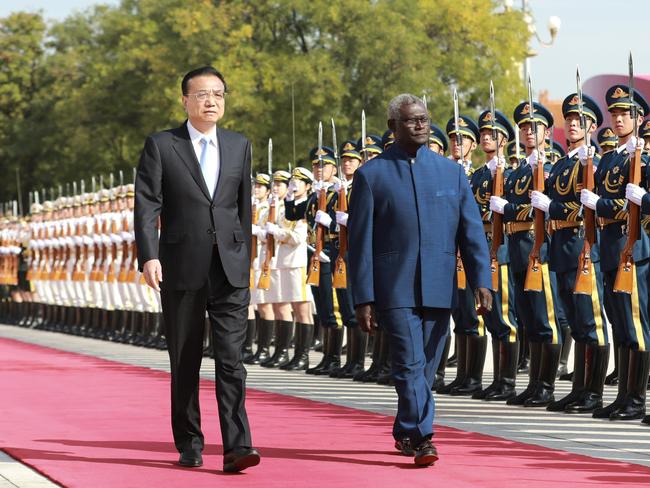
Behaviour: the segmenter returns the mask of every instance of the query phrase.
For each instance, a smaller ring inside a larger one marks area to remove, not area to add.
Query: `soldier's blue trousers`
[[[344,326],[353,328],[358,326],[357,320],[354,312],[350,281],[348,273],[347,288],[339,288],[335,289],[340,317]],[[335,266],[335,263],[338,256],[338,240],[332,242],[330,253],[332,260],[331,266]],[[347,266],[347,254],[344,258]]]
[[[592,295],[573,293],[577,272],[577,268],[569,271],[556,273],[557,283],[557,298],[566,314],[573,339],[578,343],[591,344],[603,346],[609,343],[605,317],[603,313],[603,292],[602,285],[597,278],[596,270],[598,263],[592,263]]]
[[[492,311],[488,315],[477,316],[474,293],[470,287],[458,290],[458,305],[452,312],[455,324],[454,333],[459,334],[485,336],[487,331],[492,335],[493,339],[505,342],[516,342],[518,335],[515,313],[514,288],[508,277],[508,265],[500,265],[499,276],[499,288],[497,292],[492,291],[493,303]]]
[[[555,311],[551,289],[550,272],[546,263],[542,265],[543,287],[542,292],[524,291],[526,271],[514,271],[512,275],[515,294],[515,303],[518,320],[522,323],[525,328],[527,340],[534,343],[543,343],[562,344],[562,335],[555,320]]]
[[[312,286],[312,292],[319,320],[321,325],[326,328],[336,328],[338,325],[334,311],[334,306],[332,280],[331,263],[326,263],[320,262],[320,270],[319,287]],[[331,259],[329,246],[325,246],[323,252]],[[312,252],[308,252],[308,263],[311,259]]]
[[[650,261],[646,260],[635,264],[634,269],[634,288],[632,294],[613,292],[617,270],[604,271],[603,275],[606,310],[611,323],[614,336],[618,343],[635,350],[646,351],[650,350],[650,337],[649,296],[648,282]]]
[[[389,335],[392,375],[395,382],[395,387],[398,397],[398,406],[392,434],[397,441],[408,437],[414,445],[418,445],[424,437],[432,435],[435,405],[431,389],[449,330],[450,310],[437,308],[397,308],[377,312],[379,326]]]

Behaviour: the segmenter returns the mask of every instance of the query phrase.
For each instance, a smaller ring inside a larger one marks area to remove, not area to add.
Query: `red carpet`
[[[168,374],[9,340],[0,339],[0,448],[62,485],[72,487],[248,487],[378,487],[427,486],[462,487],[552,486],[556,483],[566,486],[650,486],[650,468],[592,458],[443,427],[438,428],[435,439],[441,459],[433,468],[415,469],[411,460],[394,453],[390,434],[392,419],[385,416],[287,396],[250,390],[247,403],[253,431],[253,438],[263,457],[261,465],[241,474],[229,475],[221,472],[221,450],[212,381],[203,382],[202,397],[203,422],[207,445],[203,468],[189,470],[174,466],[177,456],[171,441],[171,430],[168,419],[169,397]]]

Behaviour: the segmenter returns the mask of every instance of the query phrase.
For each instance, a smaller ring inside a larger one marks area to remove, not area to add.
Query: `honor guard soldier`
[[[307,241],[308,231],[306,218],[292,221],[287,220],[285,216],[282,222],[284,226],[292,231],[287,230],[287,235],[291,237],[291,253],[295,264],[300,264],[299,269],[293,267],[291,273],[295,275],[292,282],[292,293],[300,292],[299,299],[293,300],[292,305],[296,318],[295,349],[293,358],[279,369],[288,370],[306,370],[309,366],[309,351],[312,345],[314,330],[313,317],[311,311],[313,300],[311,289],[306,283],[306,271],[308,263]],[[313,173],[304,167],[296,167],[292,172],[292,176],[285,199],[285,214],[288,201],[294,206],[300,206],[306,203],[313,183]]]
[[[505,401],[515,396],[516,375],[519,356],[518,351],[519,347],[518,328],[515,311],[514,289],[508,275],[508,258],[507,245],[503,238],[503,225],[502,218],[490,220],[493,216],[489,209],[489,199],[496,188],[496,179],[500,179],[499,186],[502,192],[504,177],[497,175],[497,171],[502,171],[505,165],[504,153],[508,140],[514,140],[515,136],[513,127],[505,115],[496,109],[483,112],[479,117],[480,143],[487,160],[485,165],[473,174],[470,183],[481,213],[491,252],[493,279],[493,285],[498,285],[492,289],[493,301],[492,312],[484,316],[485,323],[491,335],[492,341],[494,376],[493,382],[486,389],[476,392],[472,397],[492,401]],[[501,234],[501,239],[494,244],[495,232]],[[496,229],[497,224],[502,227]]]
[[[324,338],[323,345],[323,358],[319,364],[306,370],[306,374],[323,375],[329,375],[332,371],[340,366],[340,362],[343,334],[335,315],[334,293],[332,285],[331,254],[331,240],[336,237],[336,212],[337,194],[333,191],[332,186],[335,180],[336,164],[333,150],[325,146],[313,148],[310,153],[314,178],[314,191],[309,197],[304,205],[297,205],[292,202],[285,202],[286,218],[290,220],[307,219],[309,234],[309,243],[314,249],[322,245],[322,252],[315,258],[320,262],[318,281],[318,286],[311,286],[320,325],[323,329]],[[318,225],[322,226],[323,243],[317,243],[317,229]],[[319,209],[319,198],[322,191],[324,196],[324,210]],[[308,258],[311,262],[313,252],[310,252]],[[306,213],[300,214],[304,207]]]
[[[352,139],[342,143],[339,148],[341,173],[340,178],[340,183],[336,189],[338,193],[338,202],[336,216],[339,232],[338,238],[335,242],[333,257],[335,264],[335,272],[341,275],[335,275],[340,282],[334,281],[335,290],[343,323],[346,328],[347,349],[346,356],[346,363],[340,368],[333,371],[329,376],[340,378],[352,378],[364,371],[368,334],[362,331],[358,325],[353,309],[351,287],[347,277],[347,226],[348,215],[347,211],[355,171],[359,168],[362,162],[362,156]],[[339,261],[343,263],[345,272],[338,268]],[[342,201],[345,205],[341,206]]]
[[[394,133],[390,130],[386,130],[383,135],[382,138],[382,146],[385,151],[390,145],[394,143]]]
[[[515,108],[514,119],[520,131],[520,140],[525,144],[526,160],[511,173],[504,187],[505,198],[491,196],[490,210],[504,215],[508,245],[509,258],[515,292],[515,301],[518,320],[523,324],[530,351],[529,384],[523,392],[506,402],[511,405],[523,405],[529,407],[548,406],[554,399],[554,387],[561,351],[561,334],[555,321],[553,298],[544,242],[545,232],[543,214],[533,222],[533,211],[529,193],[535,188],[534,179],[539,176],[538,170],[543,171],[544,157],[544,142],[553,124],[553,117],[545,107],[538,103],[523,102]],[[528,274],[536,279],[528,282]]]
[[[642,138],[644,141],[644,150],[646,154],[650,153],[650,118],[647,118],[639,129],[639,138]]]
[[[523,144],[515,141],[510,141],[506,147],[507,162],[507,166],[504,171],[504,179],[508,180],[507,179],[513,170],[517,169],[525,159],[523,156],[525,153],[525,148]]]
[[[618,138],[614,132],[611,127],[603,127],[598,131],[597,136],[597,140],[599,145],[601,149],[601,157],[610,152],[614,150],[618,147]]]
[[[557,274],[557,297],[566,316],[572,337],[575,343],[573,382],[571,392],[563,398],[548,405],[547,410],[580,413],[592,412],[602,406],[602,396],[609,356],[608,337],[602,314],[602,288],[598,283],[596,269],[599,260],[596,244],[589,247],[588,261],[581,260],[588,225],[583,223],[583,214],[580,202],[580,193],[586,182],[586,171],[594,171],[587,164],[588,157],[593,159],[592,166],[598,166],[598,158],[594,156],[595,151],[587,146],[589,138],[602,123],[602,114],[595,101],[588,96],[572,93],[564,99],[562,106],[565,133],[569,143],[569,153],[554,164],[546,184],[545,192],[533,191],[531,198],[533,207],[542,210],[549,215],[549,227],[551,235],[549,247],[549,269]],[[576,284],[579,272],[587,281],[585,289],[577,289]],[[590,233],[594,236],[593,222],[590,222]]]
[[[448,144],[447,139],[444,133],[438,126],[434,124],[430,124],[429,144],[429,149],[438,154],[444,156],[448,148]]]
[[[253,262],[253,286],[251,290],[251,305],[255,307],[260,318],[259,325],[257,329],[257,348],[255,353],[250,355],[243,361],[247,364],[259,364],[267,360],[270,356],[270,347],[273,336],[274,319],[272,305],[266,299],[266,290],[258,288],[262,264],[261,255],[266,239],[266,233],[261,225],[269,210],[269,198],[271,191],[271,176],[264,173],[257,173],[254,182],[253,196],[255,200],[252,224],[253,247],[252,251],[256,257]],[[249,307],[246,339],[244,344],[245,352],[252,353],[253,332],[255,317],[254,311]]]
[[[360,154],[365,161],[368,161],[376,157],[384,151],[384,146],[383,142],[382,137],[372,134],[368,134],[365,139],[365,143],[362,144],[361,138],[357,142],[357,149]]]
[[[641,154],[641,161],[635,161],[643,142],[634,135],[635,128],[641,126],[643,118],[650,111],[647,102],[636,90],[632,94],[626,85],[614,85],[607,90],[606,99],[613,129],[618,137],[619,148],[604,155],[595,173],[596,192],[581,190],[581,202],[584,206],[596,211],[601,229],[599,247],[605,294],[604,298],[607,315],[612,324],[613,334],[619,344],[618,393],[613,403],[594,412],[593,417],[614,420],[630,420],[642,418],[645,413],[645,399],[650,359],[650,326],[648,316],[648,271],[650,256],[650,239],[645,232],[639,231],[637,242],[628,242],[629,237],[637,233],[639,223],[629,221],[630,214],[626,194],[626,185],[630,180],[630,167],[648,165],[647,156]],[[630,281],[616,280],[619,273],[621,278],[631,274]],[[647,180],[641,176],[641,185],[647,185]]]
[[[482,376],[487,344],[484,319],[476,314],[474,291],[465,284],[464,272],[460,256],[457,254],[458,286],[458,302],[452,313],[455,326],[454,330],[458,365],[456,378],[446,386],[440,386],[435,390],[439,393],[457,395],[471,395],[482,389]],[[473,174],[471,158],[479,139],[479,129],[476,123],[469,117],[462,115],[456,121],[453,117],[446,123],[446,131],[450,141],[450,158],[455,160],[462,165],[471,185]],[[477,197],[475,192],[482,187],[482,181],[474,180],[479,188],[471,187],[476,201]],[[480,208],[484,195],[479,195],[477,202]],[[443,351],[441,363],[445,363],[447,354]],[[485,201],[489,201],[489,195]]]

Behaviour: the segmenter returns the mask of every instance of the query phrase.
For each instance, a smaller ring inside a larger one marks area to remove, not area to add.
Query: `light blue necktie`
[[[209,191],[211,198],[213,195],[215,190],[217,177],[217,164],[214,158],[209,157],[210,150],[210,139],[202,136],[201,141],[203,144],[200,160],[200,165],[205,183]]]

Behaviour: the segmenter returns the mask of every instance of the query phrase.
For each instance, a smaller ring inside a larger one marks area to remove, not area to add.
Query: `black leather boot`
[[[349,368],[343,374],[340,378],[353,378],[358,374],[363,372],[365,367],[365,359],[367,347],[368,335],[358,326],[352,328],[352,345],[353,349],[352,362]]]
[[[329,333],[329,329],[325,328],[321,326],[321,330],[323,330],[322,348],[323,354],[320,362],[315,366],[306,370],[306,374],[316,374],[316,371],[320,371],[327,364],[327,360],[329,348],[329,344],[331,337]]]
[[[486,393],[485,400],[490,401],[506,401],[516,396],[516,380],[517,368],[519,360],[519,343],[516,341],[513,342],[503,341],[498,342],[499,348],[499,380],[495,389]]]
[[[562,326],[562,348],[558,370],[557,376],[559,380],[566,381],[572,381],[573,373],[569,373],[568,368],[568,360],[571,348],[571,345],[573,341],[571,333],[571,330],[569,326]]]
[[[267,368],[273,368],[281,366],[289,362],[290,358],[289,353],[289,349],[293,336],[293,322],[278,320],[276,323],[276,334],[274,354],[266,361],[260,363],[261,366]]]
[[[245,362],[247,364],[259,364],[269,358],[271,340],[274,323],[274,321],[261,319],[259,324],[258,331],[258,338],[257,349],[254,355]]]
[[[529,370],[529,381],[527,387],[519,394],[509,399],[506,403],[509,405],[523,405],[525,401],[533,395],[537,386],[538,379],[541,365],[541,357],[542,343],[530,343],[529,346],[530,357]],[[521,364],[521,353],[520,355],[518,369]]]
[[[466,356],[468,335],[459,334],[455,334],[456,349],[457,355],[457,365],[458,363],[456,378],[450,383],[437,389],[437,393],[442,394],[449,394],[456,387],[460,385],[464,382],[466,375],[467,358]]]
[[[568,413],[590,413],[602,407],[602,400],[603,388],[609,360],[609,346],[600,346],[593,344],[586,345],[585,362],[585,387],[582,394],[578,400],[566,406],[565,411]]]
[[[544,343],[542,346],[542,354],[540,371],[536,388],[532,396],[527,399],[524,403],[524,407],[543,407],[547,406],[554,401],[554,388],[561,352],[562,344],[556,344]]]
[[[491,343],[493,362],[493,380],[491,384],[486,388],[476,392],[472,396],[473,399],[485,399],[488,394],[498,388],[500,375],[499,369],[500,367],[500,342],[496,338],[492,337]]]
[[[518,373],[529,373],[531,358],[530,343],[527,339],[527,336],[524,327],[519,327],[519,338],[520,342],[519,355]]]
[[[559,400],[553,402],[547,406],[547,410],[552,411],[565,411],[566,407],[580,399],[583,393],[585,385],[585,368],[586,362],[585,358],[587,344],[583,343],[576,343],[574,355],[574,366],[572,386],[571,392],[567,395]]]
[[[392,372],[391,367],[390,344],[388,338],[388,334],[385,334],[384,339],[382,342],[380,350],[380,361],[376,383],[384,385],[392,385],[393,383]]]
[[[453,396],[470,396],[482,390],[482,379],[487,347],[487,336],[480,336],[472,335],[467,337],[466,356],[466,375],[462,384],[452,389],[449,393]]]
[[[448,358],[451,342],[451,336],[447,335],[441,357],[435,376],[434,383],[432,389],[433,391],[437,391],[440,388],[444,387],[444,381]]]
[[[294,356],[289,362],[282,366],[280,366],[280,369],[292,371],[299,370],[306,370],[309,366],[309,351],[312,343],[314,326],[311,324],[306,324],[296,323],[295,348]]]
[[[336,327],[338,328],[330,328],[325,331],[326,337],[330,337],[327,341],[327,348],[324,349],[325,353],[322,364],[322,367],[314,370],[311,374],[320,375],[329,375],[332,371],[340,366],[340,360],[344,329]]]
[[[256,333],[256,319],[248,319],[247,323],[247,327],[245,340],[242,349],[242,360],[245,362],[253,356],[253,343]]]
[[[335,369],[330,373],[330,377],[336,378],[340,378],[344,375],[346,370],[350,367],[354,353],[353,350],[353,346],[352,331],[350,327],[344,327],[345,329],[346,345],[344,346],[346,358],[346,362],[340,367]]]
[[[593,412],[592,417],[597,418],[609,418],[612,413],[620,408],[623,404],[627,394],[627,384],[630,353],[630,349],[621,345],[618,348],[618,391],[614,402],[604,407],[598,408]]]
[[[646,411],[646,401],[647,381],[650,368],[650,351],[645,351],[631,350],[629,358],[627,389],[627,393],[621,406],[616,410],[610,414],[610,420],[635,420],[644,418]]]
[[[618,385],[618,380],[619,356],[618,352],[619,346],[618,342],[615,337],[612,344],[614,357],[614,370],[610,374],[606,376],[605,385],[612,386]]]
[[[381,344],[384,333],[382,330],[377,330],[373,336],[372,359],[371,364],[368,370],[359,373],[353,377],[353,381],[368,382],[374,382],[377,380],[379,367]],[[366,378],[370,378],[367,381]]]

